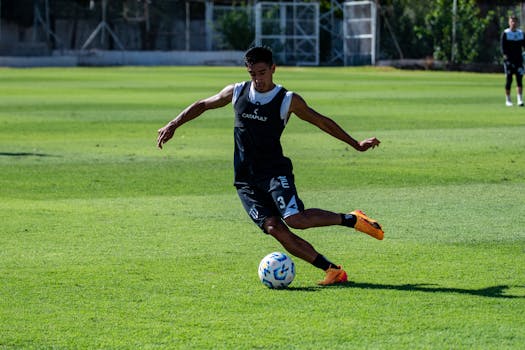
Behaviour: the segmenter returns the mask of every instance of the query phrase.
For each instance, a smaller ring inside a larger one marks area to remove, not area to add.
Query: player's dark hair
[[[254,47],[248,50],[245,54],[244,61],[246,66],[251,65],[262,62],[267,64],[270,66],[274,64],[272,52],[270,48],[266,47],[258,46],[260,47]]]

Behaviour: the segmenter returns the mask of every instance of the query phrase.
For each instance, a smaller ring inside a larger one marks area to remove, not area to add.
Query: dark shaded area
[[[436,293],[442,293],[465,294],[484,297],[510,299],[525,298],[525,295],[521,296],[505,294],[505,291],[511,287],[507,285],[499,285],[478,289],[456,288],[440,287],[434,284],[404,284],[400,285],[380,284],[357,282],[348,282],[343,284],[333,286],[336,287],[368,289],[397,290],[398,291],[423,292]],[[519,286],[525,288],[525,286]]]
[[[403,284],[399,285],[385,284],[378,284],[362,282],[350,282],[330,286],[300,287],[295,288],[292,286],[282,290],[293,291],[318,291],[324,288],[344,288],[363,289],[386,290],[390,290],[414,292],[441,293],[464,294],[483,297],[509,299],[516,299],[525,298],[525,295],[520,296],[516,295],[506,294],[504,293],[512,286],[504,285],[499,285],[478,289],[456,288],[441,287],[434,284]],[[521,288],[525,288],[525,286],[514,286]]]
[[[59,157],[55,155],[53,155],[40,153],[24,152],[0,152],[0,156],[4,156],[21,157],[29,156],[42,157]]]

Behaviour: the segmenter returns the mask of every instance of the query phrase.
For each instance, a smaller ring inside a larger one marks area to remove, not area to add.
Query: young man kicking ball
[[[253,221],[266,233],[277,239],[288,252],[310,263],[326,272],[325,278],[319,282],[320,286],[347,282],[347,274],[341,266],[332,262],[315,250],[311,244],[292,232],[289,228],[298,229],[335,225],[341,225],[354,228],[379,240],[383,239],[384,234],[380,225],[359,210],[355,210],[348,214],[342,214],[315,208],[305,209],[304,205],[297,193],[290,159],[284,156],[280,141],[281,135],[289,119],[292,114],[318,127],[325,132],[362,152],[380,145],[380,141],[374,137],[358,142],[348,134],[333,120],[315,111],[299,95],[273,83],[273,75],[276,69],[271,50],[264,47],[254,47],[245,53],[245,66],[252,80],[226,86],[217,94],[195,102],[182,111],[178,116],[158,131],[157,147],[162,148],[163,144],[172,138],[177,128],[208,110],[223,107],[232,102],[235,116],[234,133],[235,144],[234,155],[234,185],[245,209]]]

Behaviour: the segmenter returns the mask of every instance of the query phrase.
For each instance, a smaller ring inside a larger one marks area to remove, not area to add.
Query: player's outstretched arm
[[[335,121],[319,113],[307,105],[307,104],[302,97],[294,93],[290,108],[290,112],[296,114],[301,119],[315,125],[330,135],[346,143],[358,151],[364,151],[379,146],[380,142],[376,137],[369,138],[359,142],[342,129]]]
[[[231,102],[233,94],[234,85],[228,85],[218,93],[205,99],[199,100],[193,103],[186,108],[174,119],[158,130],[157,145],[158,148],[162,149],[163,145],[173,137],[176,129],[185,123],[196,118],[208,110],[223,107]]]

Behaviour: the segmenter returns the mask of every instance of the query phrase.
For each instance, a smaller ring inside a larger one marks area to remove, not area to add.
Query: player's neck
[[[269,88],[264,90],[264,91],[257,90],[253,84],[252,83],[252,87],[251,87],[254,94],[267,94],[271,92],[276,88],[276,84],[272,83],[273,84],[270,84]]]

